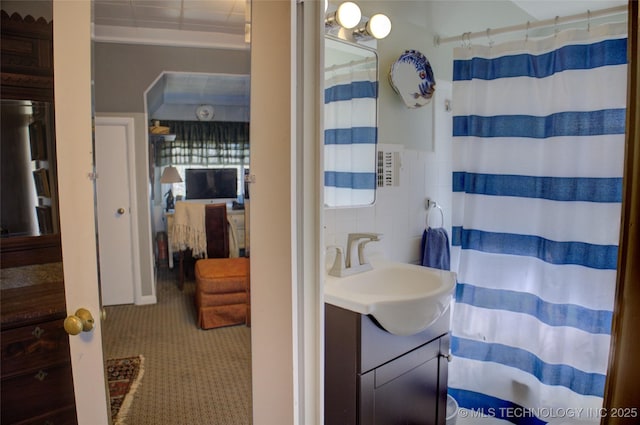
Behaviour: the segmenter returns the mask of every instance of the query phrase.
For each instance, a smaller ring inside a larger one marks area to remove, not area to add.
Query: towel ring
[[[426,220],[426,227],[428,228],[430,227],[429,222],[430,215],[432,210],[434,209],[438,209],[440,213],[441,219],[441,227],[444,227],[444,216],[443,209],[435,202],[434,202],[430,205],[434,207],[432,209],[431,206],[428,210]]]

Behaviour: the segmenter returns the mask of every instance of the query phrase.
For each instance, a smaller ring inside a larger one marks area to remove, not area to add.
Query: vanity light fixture
[[[357,4],[348,1],[339,5],[335,12],[328,15],[325,20],[325,25],[331,27],[338,25],[344,28],[349,29],[356,27],[360,22],[362,16],[360,8]]]
[[[325,0],[325,29],[326,33],[347,41],[356,42],[361,40],[382,39],[388,36],[391,31],[391,21],[388,16],[381,13],[375,14],[370,18],[366,16],[362,16],[359,6],[353,2],[349,1],[341,3],[336,9],[326,13],[328,6],[328,0]]]
[[[382,39],[388,36],[391,31],[391,21],[386,15],[382,14],[375,14],[367,21],[365,25],[359,27],[354,30],[354,36],[359,38],[366,37],[372,37],[376,39]]]

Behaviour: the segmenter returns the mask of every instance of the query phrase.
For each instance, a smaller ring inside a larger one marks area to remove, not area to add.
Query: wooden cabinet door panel
[[[3,331],[1,344],[2,350],[2,379],[8,378],[20,374],[36,372],[41,368],[64,364],[68,364],[70,360],[68,336],[63,327],[63,320],[57,320]]]
[[[68,407],[73,407],[74,403],[73,381],[70,363],[69,365],[62,367],[46,368],[40,369],[36,372],[2,380],[2,400],[1,422],[5,424],[13,424],[37,416],[45,415],[52,411]]]

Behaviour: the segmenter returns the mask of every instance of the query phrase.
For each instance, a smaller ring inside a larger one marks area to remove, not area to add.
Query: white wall
[[[392,65],[404,51],[412,49],[422,52],[430,62],[434,59],[429,52],[432,42],[432,38],[426,34],[424,28],[409,22],[398,22],[400,18],[392,18],[394,24],[391,34],[386,38],[378,42],[379,66],[379,143],[402,144],[405,148],[420,151],[429,151],[433,149],[433,103],[414,109],[407,108],[401,98],[392,88],[388,81],[389,71]],[[424,8],[424,4],[416,3],[416,12],[420,13]],[[436,78],[446,78],[435,73]],[[394,10],[388,10],[392,14]]]
[[[374,232],[383,234],[383,240],[368,244],[366,250],[369,255],[382,255],[388,259],[406,263],[420,263],[420,244],[426,221],[425,197],[440,203],[445,213],[445,226],[450,233],[451,187],[451,113],[445,110],[445,100],[450,99],[451,82],[438,81],[439,87],[431,103],[435,128],[433,149],[427,151],[408,148],[397,144],[379,144],[379,150],[396,152],[400,153],[399,186],[378,188],[376,192],[376,200],[373,206],[355,208],[325,209],[325,246],[346,246],[347,234],[353,232]],[[432,211],[430,220],[431,226],[441,226],[440,212]],[[330,267],[336,253],[332,249],[327,252],[325,267]]]

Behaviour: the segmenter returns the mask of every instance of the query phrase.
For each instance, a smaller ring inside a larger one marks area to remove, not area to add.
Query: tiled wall
[[[405,150],[402,145],[388,145],[380,141],[379,150],[397,151],[400,153],[399,186],[379,188],[376,193],[376,201],[373,206],[357,208],[335,209],[325,209],[325,243],[326,247],[339,246],[345,250],[348,232],[374,232],[383,234],[382,241],[370,243],[365,247],[368,256],[381,255],[390,260],[408,263],[420,263],[420,244],[426,221],[427,213],[425,206],[426,197],[435,200],[443,208],[445,225],[450,235],[452,154],[451,145],[451,121],[452,113],[446,110],[445,102],[451,98],[451,83],[439,80],[434,100],[434,147],[429,151]],[[428,218],[433,228],[442,225],[439,211],[433,210]],[[326,258],[327,267],[332,264],[336,250],[327,249]]]

